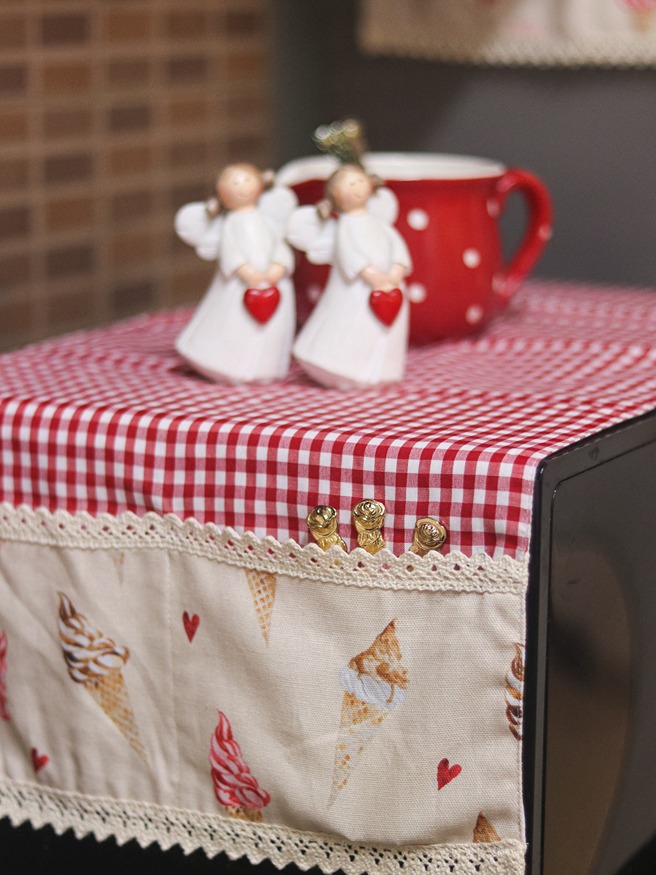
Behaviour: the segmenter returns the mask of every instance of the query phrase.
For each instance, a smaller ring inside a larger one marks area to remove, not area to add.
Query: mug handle
[[[508,196],[517,190],[525,199],[528,207],[528,226],[521,243],[515,254],[504,267],[498,286],[495,290],[502,299],[509,300],[534,265],[552,234],[552,201],[547,189],[540,179],[531,173],[517,168],[509,168],[496,183],[496,193],[499,206],[499,215],[503,212]]]

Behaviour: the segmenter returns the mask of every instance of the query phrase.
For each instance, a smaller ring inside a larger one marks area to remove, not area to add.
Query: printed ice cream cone
[[[262,822],[262,808],[270,803],[270,795],[261,789],[243,758],[240,746],[233,737],[231,725],[226,715],[218,710],[218,723],[211,740],[210,755],[211,772],[214,785],[215,796],[231,818],[257,823]]]
[[[6,658],[7,652],[7,638],[6,634],[3,630],[0,634],[0,719],[7,721],[10,720],[10,714],[8,710],[7,701],[6,672],[7,668]]]
[[[510,670],[506,676],[505,694],[506,710],[506,715],[511,733],[517,740],[521,741],[523,734],[523,699],[524,677],[524,653],[525,649],[523,645],[515,643],[515,656],[512,661]]]
[[[77,612],[66,595],[59,592],[60,600],[58,625],[61,645],[70,677],[87,691],[143,760],[146,761],[145,751],[141,742],[122,669],[129,657],[129,648],[116,645],[114,641],[94,627],[85,616]]]
[[[648,34],[651,30],[656,9],[656,2],[653,0],[624,0],[629,9],[633,24],[634,30],[641,34]]]
[[[478,816],[473,833],[473,843],[482,843],[497,842],[501,840],[500,837],[493,826],[481,811]]]
[[[643,34],[648,34],[651,28],[655,10],[646,8],[636,8],[632,10],[634,27],[637,32]]]
[[[268,646],[268,640],[272,614],[276,592],[276,579],[275,575],[267,572],[249,569],[245,569],[247,579],[251,595],[264,641]]]
[[[351,772],[367,744],[374,736],[378,728],[389,712],[375,707],[346,691],[343,697],[338,738],[336,743],[332,785],[329,804],[333,804],[339,792],[347,785]]]
[[[375,735],[383,720],[405,700],[408,682],[407,671],[401,662],[402,656],[395,628],[396,621],[392,620],[376,638],[370,647],[349,661],[348,665],[339,671],[339,680],[344,692],[341,711],[340,724],[336,745],[329,805],[333,804],[340,792],[344,789],[366,746]]]
[[[226,806],[225,810],[228,815],[234,819],[242,820],[254,823],[261,823],[263,819],[261,810],[254,808]]]
[[[123,674],[119,670],[85,684],[85,688],[105,713],[114,723],[133,748],[142,758],[146,760],[145,752],[140,739]]]

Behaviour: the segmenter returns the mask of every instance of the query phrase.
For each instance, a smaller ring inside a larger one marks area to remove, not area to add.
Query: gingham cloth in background
[[[351,506],[366,496],[383,500],[387,508],[385,538],[397,555],[408,547],[417,516],[438,516],[449,530],[448,549],[521,558],[528,549],[535,474],[539,462],[551,453],[593,433],[651,410],[656,404],[656,294],[650,291],[533,281],[518,294],[509,310],[480,336],[410,351],[405,382],[380,391],[342,393],[313,386],[295,369],[286,380],[269,386],[220,387],[195,376],[174,353],[172,341],[190,315],[186,310],[142,316],[119,325],[50,341],[0,357],[0,500],[52,510],[173,514],[306,544],[305,514],[317,503],[338,507],[343,536],[354,547],[350,523]]]

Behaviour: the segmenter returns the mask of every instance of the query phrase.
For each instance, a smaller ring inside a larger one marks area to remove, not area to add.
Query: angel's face
[[[247,167],[239,165],[228,166],[220,175],[217,184],[217,195],[227,210],[235,210],[256,205],[263,188],[259,175]]]
[[[333,189],[333,197],[339,210],[346,213],[363,208],[373,193],[373,185],[365,172],[355,168],[346,168],[335,178]]]

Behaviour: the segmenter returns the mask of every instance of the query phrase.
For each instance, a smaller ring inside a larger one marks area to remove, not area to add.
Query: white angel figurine
[[[298,201],[288,188],[270,188],[274,174],[263,173],[248,163],[228,165],[217,178],[216,198],[183,206],[175,216],[175,230],[182,240],[194,247],[201,258],[218,261],[217,270],[210,286],[191,319],[175,341],[176,350],[196,371],[215,381],[224,383],[265,382],[284,377],[289,368],[295,325],[295,297],[290,277],[294,263],[292,251],[284,239],[285,223]]]
[[[365,388],[397,381],[403,377],[408,338],[409,311],[403,281],[411,270],[411,258],[405,242],[393,226],[398,210],[396,196],[358,165],[342,165],[326,182],[326,200],[315,207],[300,207],[294,211],[288,224],[287,239],[298,249],[306,252],[311,263],[332,265],[327,285],[316,306],[294,343],[293,355],[307,374],[324,386],[341,389]]]

